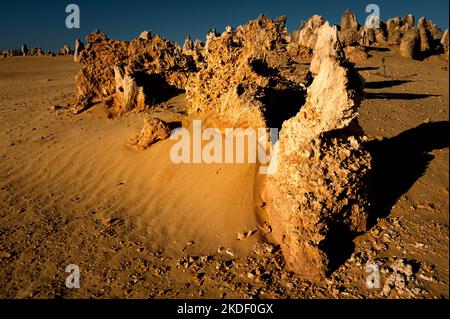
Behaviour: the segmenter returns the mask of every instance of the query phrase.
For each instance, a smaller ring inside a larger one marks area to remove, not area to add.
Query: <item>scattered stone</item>
[[[153,144],[161,140],[167,139],[170,135],[170,129],[168,125],[163,121],[159,119],[155,118],[149,118],[144,119],[144,126],[140,134],[133,138],[128,144],[130,146],[142,150],[144,150],[149,147]]]

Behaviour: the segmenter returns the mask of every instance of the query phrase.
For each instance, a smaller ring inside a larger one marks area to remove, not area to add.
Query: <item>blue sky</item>
[[[445,30],[448,26],[448,0],[407,1],[381,0],[349,0],[345,1],[329,0],[290,0],[261,0],[181,1],[177,0],[155,1],[129,0],[125,1],[103,0],[75,0],[69,1],[43,0],[37,1],[23,0],[19,1],[2,1],[0,8],[0,49],[19,48],[23,42],[30,47],[40,46],[45,49],[56,50],[68,42],[72,47],[75,39],[79,37],[83,40],[88,33],[97,28],[105,32],[109,37],[124,40],[129,40],[137,36],[147,28],[181,44],[187,35],[204,40],[208,29],[215,28],[222,32],[227,25],[236,26],[255,18],[262,12],[272,18],[282,15],[288,16],[288,28],[291,32],[298,27],[301,21],[314,14],[320,14],[332,23],[339,23],[343,12],[347,7],[354,12],[361,24],[368,14],[365,10],[367,5],[373,3],[379,6],[382,20],[408,13],[414,14],[417,22],[419,17],[424,16],[431,19]],[[81,29],[67,29],[65,25],[66,14],[65,9],[70,2],[79,5],[81,13]]]

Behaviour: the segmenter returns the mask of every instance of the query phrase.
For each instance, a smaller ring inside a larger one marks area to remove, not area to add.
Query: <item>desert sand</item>
[[[359,120],[370,140],[369,144],[377,172],[374,182],[377,215],[369,215],[370,231],[338,246],[335,270],[325,282],[315,283],[303,279],[284,269],[281,254],[277,246],[272,244],[258,190],[260,179],[255,164],[173,164],[168,156],[173,140],[160,141],[143,152],[128,147],[127,142],[141,130],[144,113],[133,113],[111,120],[103,104],[99,104],[83,113],[75,116],[62,107],[75,97],[75,76],[81,67],[70,57],[17,57],[0,60],[0,297],[5,298],[252,298],[386,298],[382,289],[367,289],[365,265],[368,260],[378,261],[382,268],[382,284],[397,265],[409,265],[413,273],[406,289],[389,293],[388,298],[448,298],[448,145],[448,62],[443,55],[429,57],[422,61],[407,59],[392,51],[371,50],[369,59],[356,65],[366,82],[366,98],[362,103]],[[181,94],[151,109],[153,115],[169,121],[190,120],[184,115],[185,95]],[[70,264],[79,265],[81,273],[81,289],[67,289],[65,267]],[[238,241],[237,233],[248,233],[250,238]]]

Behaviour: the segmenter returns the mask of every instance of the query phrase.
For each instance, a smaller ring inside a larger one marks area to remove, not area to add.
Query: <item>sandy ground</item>
[[[161,141],[144,151],[133,150],[125,143],[140,131],[145,114],[131,114],[119,119],[108,119],[101,104],[78,116],[69,115],[64,109],[54,111],[54,105],[64,106],[74,98],[75,86],[74,77],[80,67],[69,58],[23,57],[0,59],[0,298],[7,298],[254,298],[448,298],[448,74],[447,61],[441,56],[430,57],[424,61],[409,61],[392,52],[373,52],[371,59],[358,66],[367,83],[367,97],[361,110],[360,122],[370,139],[369,146],[375,157],[374,207],[371,213],[371,229],[366,234],[339,245],[334,272],[326,282],[316,284],[301,279],[284,269],[283,260],[277,248],[264,240],[269,230],[263,222],[264,210],[255,191],[260,180],[253,164],[173,164],[167,156],[174,141]],[[400,287],[383,294],[383,288],[393,265],[400,260],[413,267],[413,272],[404,289]],[[368,289],[365,283],[367,262],[377,262],[381,268],[381,288]],[[81,289],[67,289],[65,267],[70,264],[78,265],[81,273]],[[183,108],[185,98],[182,94],[159,107],[172,112]],[[244,240],[237,240],[237,232],[250,232],[252,236]],[[173,113],[163,112],[162,117],[174,118]]]

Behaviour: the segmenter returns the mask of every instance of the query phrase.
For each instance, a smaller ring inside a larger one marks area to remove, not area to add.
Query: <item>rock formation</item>
[[[84,48],[84,44],[82,43],[80,39],[76,39],[75,45],[74,58],[74,62],[79,62],[79,56],[81,52]]]
[[[293,33],[291,37],[291,41],[297,43],[302,46],[310,49],[314,49],[317,39],[317,30],[327,21],[323,17],[318,15],[314,15],[307,21],[302,23],[301,28]]]
[[[152,35],[151,31],[146,30],[144,31],[140,34],[139,39],[141,39],[149,41],[151,39]]]
[[[183,52],[185,53],[193,50],[194,48],[194,44],[191,37],[189,35],[185,40],[183,46]]]
[[[210,32],[205,47],[205,59],[207,66],[190,79],[187,86],[188,112],[192,114],[213,114],[229,121],[233,125],[244,127],[248,126],[261,128],[275,123],[270,123],[276,117],[291,112],[293,107],[297,111],[303,98],[304,85],[307,81],[307,70],[302,70],[290,57],[287,51],[287,31],[285,25],[285,17],[272,20],[264,16],[258,18],[234,30],[228,28],[220,37]]]
[[[310,70],[313,75],[318,74],[322,63],[324,59],[328,59],[329,56],[333,56],[339,58],[344,58],[344,54],[342,46],[338,37],[338,32],[337,27],[331,27],[327,21],[323,26],[318,29],[318,33],[316,45],[313,57],[311,61]]]
[[[421,52],[430,52],[432,48],[432,43],[433,39],[432,38],[431,33],[428,29],[428,26],[427,21],[425,17],[421,17],[418,22],[418,26],[420,38],[420,48]]]
[[[400,52],[403,57],[414,59],[418,59],[420,56],[420,49],[421,45],[420,43],[421,39],[420,36],[419,29],[415,27],[410,27],[403,36],[400,46]]]
[[[195,68],[195,64],[191,57],[183,54],[181,48],[173,42],[156,35],[147,34],[149,40],[140,37],[129,42],[108,39],[105,34],[98,31],[94,32],[86,37],[87,44],[80,54],[78,60],[83,66],[76,78],[77,82],[77,99],[72,109],[73,113],[79,113],[94,103],[117,94],[115,101],[120,103],[113,108],[121,114],[135,106],[142,106],[141,100],[128,104],[128,99],[118,89],[122,85],[117,85],[118,74],[124,74],[125,83],[129,84],[128,77],[132,78],[136,85],[142,91],[145,98],[144,104],[150,106],[178,91],[185,88],[189,75]],[[114,70],[118,63],[122,63],[123,72],[118,69]],[[139,100],[143,97],[141,93]]]
[[[358,31],[360,26],[356,18],[353,13],[349,10],[347,10],[349,9],[345,10],[343,15],[341,19],[341,31],[344,32],[348,30],[353,30],[351,31],[357,32]]]
[[[408,31],[409,28],[411,28],[415,26],[415,19],[413,15],[412,14],[408,14],[404,16],[402,21],[403,25],[403,27],[404,31]]]
[[[369,57],[368,53],[366,51],[363,47],[359,46],[348,46],[344,48],[345,58],[346,56],[347,60],[353,63],[358,63],[366,61]]]
[[[197,69],[201,69],[204,65],[204,60],[203,51],[204,47],[201,41],[197,39],[194,42],[190,36],[188,36],[185,40],[184,44],[183,45],[183,54],[187,55],[192,57],[197,67]]]
[[[73,52],[71,48],[66,44],[65,46],[58,51],[58,55],[64,56],[68,56],[73,54]]]
[[[129,146],[136,148],[140,150],[145,150],[153,144],[161,140],[163,140],[169,137],[171,132],[168,124],[163,121],[156,118],[151,118],[149,117],[144,120],[144,125],[142,130],[140,134],[135,137],[128,142]]]
[[[447,28],[443,34],[442,38],[440,42],[443,47],[443,48],[448,60],[449,52],[449,39],[448,30]]]
[[[24,44],[22,44],[22,46],[21,51],[23,56],[27,56],[28,55],[28,51],[29,51],[26,45]]]
[[[331,242],[339,239],[337,234],[343,231],[353,233],[364,231],[366,226],[366,215],[368,204],[366,198],[366,187],[370,169],[371,157],[363,146],[365,138],[357,120],[357,112],[363,93],[363,80],[350,64],[341,58],[326,53],[333,52],[337,44],[326,40],[327,48],[316,50],[316,54],[325,54],[317,60],[322,60],[318,74],[309,88],[306,103],[297,115],[284,123],[280,134],[280,138],[275,147],[277,156],[271,161],[271,168],[278,166],[274,174],[268,176],[265,193],[270,222],[276,242],[280,244],[288,268],[304,278],[320,281],[324,279],[329,269],[330,256],[328,250]],[[328,38],[335,33],[335,29],[325,25],[320,31],[319,38]]]

